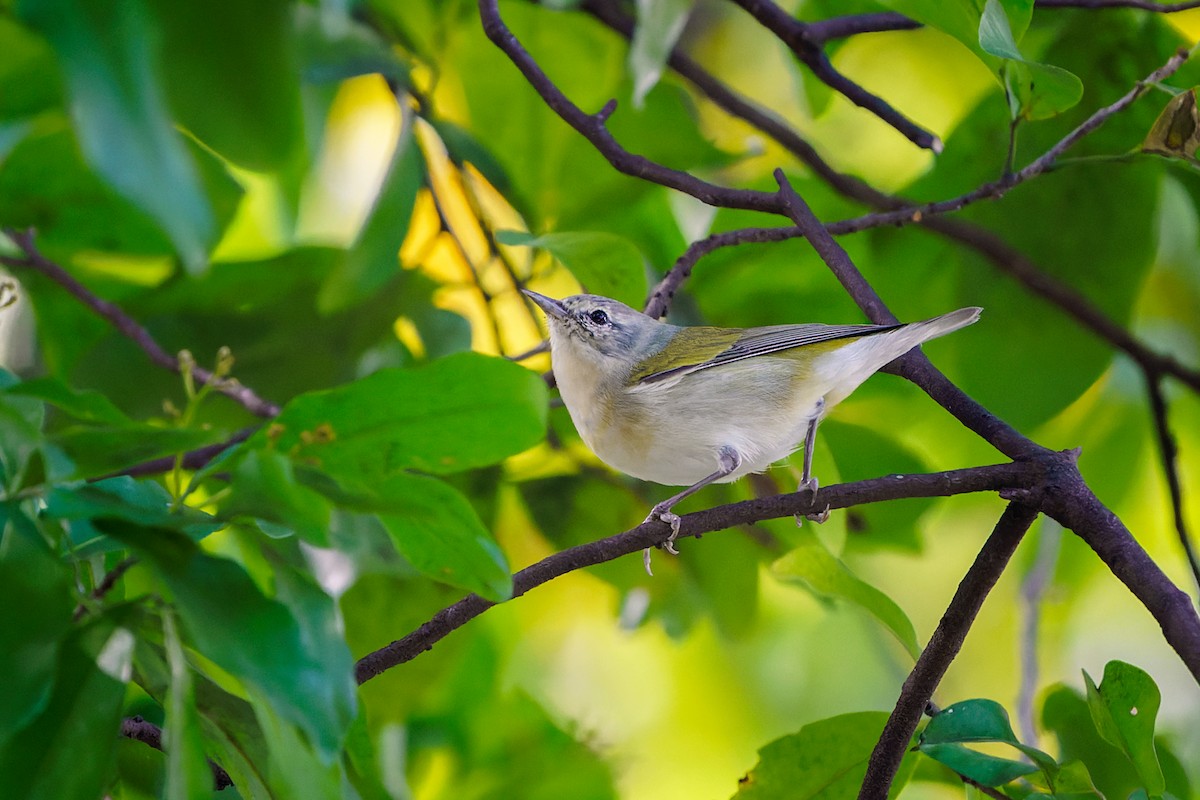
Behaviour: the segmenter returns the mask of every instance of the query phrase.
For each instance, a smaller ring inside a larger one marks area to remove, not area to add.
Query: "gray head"
[[[523,291],[546,313],[551,333],[551,345],[557,358],[565,349],[582,355],[587,352],[594,359],[614,359],[631,364],[643,359],[647,353],[659,349],[670,337],[673,327],[657,321],[616,300],[598,295],[582,294],[556,300],[528,290]]]

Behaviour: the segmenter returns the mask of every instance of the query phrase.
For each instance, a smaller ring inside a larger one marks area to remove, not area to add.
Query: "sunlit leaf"
[[[963,776],[984,786],[996,787],[1038,771],[1037,767],[1026,762],[1003,758],[976,751],[959,744],[929,744],[920,746],[920,752],[941,763]]]
[[[1153,679],[1144,671],[1132,665],[1116,660],[1106,663],[1102,683],[1097,687],[1085,670],[1088,706],[1097,729],[1105,740],[1121,749],[1129,758],[1149,794],[1154,795],[1161,794],[1165,788],[1164,777],[1154,745],[1154,727],[1161,700],[1161,694]]]
[[[254,436],[249,446],[268,446],[351,483],[370,482],[411,468],[436,473],[451,473],[491,464],[537,443],[544,433],[547,390],[536,373],[506,361],[471,352],[445,358],[415,369],[387,369],[336,389],[303,395],[289,402],[271,426]]]
[[[882,712],[858,712],[833,717],[804,725],[799,732],[777,739],[759,750],[759,762],[740,782],[735,798],[739,800],[773,800],[780,798],[835,800],[851,800],[857,797],[871,753],[889,716]],[[897,795],[907,782],[916,761],[909,752],[904,757],[888,796]]]
[[[634,81],[633,100],[635,107],[640,107],[648,93],[660,79],[665,63],[682,32],[694,0],[637,0],[638,20],[631,43],[629,54],[629,68]]]
[[[424,181],[424,162],[412,134],[412,119],[408,117],[395,150],[390,168],[368,220],[355,244],[325,280],[317,297],[318,308],[324,313],[344,310],[380,288],[399,273],[399,249],[407,234],[417,194]]]
[[[914,627],[902,609],[883,592],[858,578],[840,561],[833,556],[815,537],[810,534],[803,543],[775,562],[772,572],[786,580],[798,580],[820,595],[849,601],[871,614],[897,638],[914,660],[920,655],[921,648],[917,640]]]
[[[510,572],[506,561],[495,541],[463,494],[441,480],[420,475],[396,473],[374,484],[342,488],[335,494],[340,506],[376,514],[391,537],[397,549],[414,567],[433,579],[465,589],[495,601],[507,600],[512,590]]]
[[[286,527],[306,541],[321,546],[327,545],[332,510],[328,501],[319,494],[296,480],[293,463],[285,457],[273,452],[248,449],[236,461],[231,473],[229,495],[221,504],[221,516],[225,518],[248,516]]]
[[[501,244],[520,245],[544,249],[564,264],[589,292],[614,298],[634,307],[640,307],[646,296],[645,269],[641,255],[633,245],[625,239],[610,233],[596,232],[559,232],[536,236],[514,231],[502,231],[496,237]]]

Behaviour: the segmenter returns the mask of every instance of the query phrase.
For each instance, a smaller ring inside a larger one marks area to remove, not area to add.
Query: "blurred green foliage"
[[[165,369],[44,274],[14,267],[19,302],[0,311],[0,798],[489,798],[854,797],[899,685],[1001,504],[994,497],[912,500],[845,511],[816,533],[780,519],[686,543],[681,558],[658,556],[652,581],[631,558],[574,573],[457,631],[433,650],[355,689],[353,660],[403,636],[470,591],[499,604],[512,596],[511,572],[553,552],[627,530],[670,491],[612,475],[588,454],[537,374],[548,362],[507,360],[538,343],[538,321],[516,290],[603,292],[636,303],[690,242],[712,231],[779,223],[745,211],[713,210],[617,171],[545,104],[482,31],[474,4],[461,0],[221,0],[19,0],[0,3],[0,227],[36,230],[36,246],[97,297],[119,305],[169,352],[191,351],[203,366],[231,347],[234,378],[283,409],[270,421]],[[854,122],[827,135],[862,149],[861,178],[886,186],[895,176],[866,156],[898,150],[909,163],[908,197],[943,200],[999,177],[1015,130],[1015,164],[1027,163],[1163,62],[1200,24],[1141,11],[1041,9],[1019,1],[799,3],[801,19],[896,9],[924,22],[933,43],[872,89],[920,123],[925,108],[949,109],[945,153],[930,159],[811,77],[731,3],[622,3],[639,18],[632,45],[575,2],[501,3],[505,20],[565,95],[589,113],[619,100],[607,127],[627,150],[723,184],[768,189],[779,164],[823,220],[867,212],[663,67],[673,43],[801,131]],[[1200,780],[1195,691],[1140,610],[1070,539],[1055,564],[1023,551],[941,690],[950,704],[925,726],[892,791],[926,797],[969,779],[1014,797],[1187,797]],[[963,304],[986,307],[982,323],[926,347],[936,364],[991,411],[1050,447],[1084,447],[1083,473],[1174,575],[1183,575],[1139,382],[1128,362],[1058,309],[999,274],[976,252],[912,227],[866,231],[843,242],[867,277],[902,319],[926,318]],[[1193,65],[1085,139],[1069,156],[1088,156],[962,212],[1157,349],[1194,364],[1200,348],[1200,182],[1184,148],[1134,155],[1176,89],[1198,82]],[[815,465],[823,483],[990,463],[999,457],[911,387],[885,377],[868,382],[823,428]],[[803,241],[722,249],[701,261],[671,308],[675,321],[737,326],[860,319],[854,305]],[[1041,677],[1015,671],[1017,582],[1042,570],[1050,583],[1039,603]],[[682,505],[687,511],[794,486],[786,475],[709,488]],[[1185,465],[1200,452],[1197,397],[1167,386]],[[1013,730],[1006,707],[1027,682],[1050,686],[1039,709],[1042,733]],[[138,715],[163,727],[165,754],[117,735],[121,719]],[[197,471],[183,457],[253,427],[253,432]],[[939,66],[966,47],[991,88]],[[877,34],[882,59],[908,32]],[[235,785],[215,792],[209,758]],[[1100,685],[1073,677],[1107,662]],[[17,241],[2,240],[0,254],[19,264]],[[130,468],[164,458],[148,476]]]

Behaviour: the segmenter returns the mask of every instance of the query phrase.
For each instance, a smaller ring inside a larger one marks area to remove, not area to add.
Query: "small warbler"
[[[601,460],[620,471],[642,480],[686,488],[653,507],[646,520],[661,519],[673,529],[663,547],[674,555],[680,520],[670,509],[680,501],[712,482],[729,482],[789,456],[803,441],[804,453],[801,486],[815,493],[818,481],[811,474],[813,439],[820,419],[878,369],[922,343],[977,321],[981,308],[965,308],[921,322],[892,325],[789,324],[754,328],[682,327],[657,321],[615,300],[585,293],[559,300],[525,290],[548,318],[552,363],[559,392],[582,439]],[[825,521],[828,509],[810,519]],[[650,548],[643,556],[650,572]]]

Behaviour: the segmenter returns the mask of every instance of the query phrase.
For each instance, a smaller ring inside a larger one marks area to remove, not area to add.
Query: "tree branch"
[[[163,752],[162,729],[138,716],[122,720],[120,734],[125,737],[139,741]],[[209,758],[208,763],[213,775],[214,785],[214,790],[219,791],[234,785],[232,780],[226,771]]]
[[[616,108],[614,99],[596,114],[588,114],[572,103],[541,69],[500,17],[497,0],[477,0],[485,33],[510,59],[551,109],[592,144],[617,170],[625,174],[684,192],[712,206],[762,211],[778,211],[778,198],[774,193],[724,187],[704,181],[686,172],[669,168],[625,150],[606,128],[605,123]]]
[[[881,98],[871,93],[836,70],[818,42],[810,36],[808,26],[783,10],[771,0],[732,0],[792,50],[793,54],[810,69],[814,76],[858,106],[872,113],[918,146],[940,154],[942,147],[941,140],[900,113]],[[886,21],[897,22],[890,18]]]
[[[1009,504],[958,587],[945,613],[903,685],[897,702],[871,755],[858,797],[862,800],[886,800],[892,782],[908,744],[934,691],[959,651],[984,601],[1006,567],[1021,540],[1038,513],[1034,507],[1015,502]]]
[[[44,275],[67,290],[70,294],[132,341],[157,365],[176,374],[180,371],[179,360],[161,347],[148,331],[116,305],[96,296],[62,267],[41,254],[37,248],[33,230],[20,231],[10,228],[3,231],[25,255],[21,258],[0,255],[0,262],[10,267],[31,269]],[[280,412],[280,407],[261,398],[249,388],[234,380],[220,379],[215,382],[214,389],[234,399],[253,414],[263,417],[274,417]],[[213,373],[195,364],[190,371],[198,385],[213,382]]]
[[[1152,351],[1100,311],[1078,292],[1038,268],[1028,258],[987,229],[970,222],[933,215],[921,217],[918,224],[981,253],[997,268],[1058,306],[1111,345],[1126,352],[1140,364],[1171,374],[1200,393],[1200,371],[1183,365],[1170,356]],[[676,49],[668,57],[668,64],[720,108],[749,123],[780,144],[842,195],[875,208],[911,214],[919,205],[881,192],[857,177],[834,170],[807,141],[776,116],[746,100]],[[652,292],[645,313],[655,317],[663,315],[671,299],[701,257],[720,247],[752,242],[780,241],[802,235],[798,228],[750,228],[716,234],[693,243]],[[604,24],[628,38],[632,37],[633,19],[603,3],[590,0],[582,7]],[[851,232],[855,219],[826,226],[835,235]],[[808,24],[810,33],[821,22]]]
[[[1162,389],[1160,376],[1146,370],[1145,376],[1164,474],[1167,483],[1173,511],[1175,528],[1198,588],[1200,588],[1200,565],[1189,535],[1185,518],[1185,507],[1177,463],[1177,447],[1168,425],[1166,401]]]
[[[754,499],[682,515],[679,538],[697,536],[755,522],[813,512],[828,507],[835,510],[863,504],[903,498],[952,496],[967,493],[1028,489],[1038,485],[1050,462],[1034,460],[962,469],[933,474],[893,475],[858,482],[820,488],[815,497],[807,491]],[[571,571],[599,564],[661,544],[670,535],[670,527],[658,521],[646,522],[626,532],[560,551],[516,573],[513,577],[513,598]],[[444,609],[408,635],[359,659],[354,673],[360,684],[429,650],[437,642],[496,604],[473,594]]]
[[[990,412],[947,379],[919,350],[914,350],[894,362],[892,369],[917,385],[961,422],[1010,458],[1026,457],[1047,451]],[[813,214],[805,202],[793,189],[780,169],[774,172],[788,214],[850,295],[869,318],[877,324],[894,324],[899,321],[858,270],[845,251]]]

